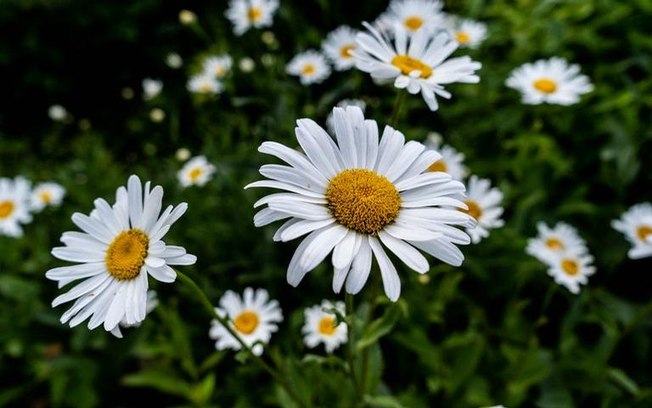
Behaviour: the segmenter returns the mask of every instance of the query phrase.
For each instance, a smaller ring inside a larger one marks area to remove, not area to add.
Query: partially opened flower
[[[400,27],[410,33],[415,33],[421,29],[427,30],[431,32],[444,28],[444,15],[442,11],[443,3],[439,0],[392,0],[389,5],[387,10],[382,16],[384,23],[388,26]]]
[[[176,175],[180,183],[183,187],[187,187],[193,185],[203,186],[211,179],[213,174],[215,171],[215,166],[207,161],[204,155],[194,157],[187,162]]]
[[[345,315],[345,306],[343,302],[339,301],[334,303],[324,299],[320,305],[316,305],[305,309],[304,313],[305,317],[305,322],[301,332],[304,334],[304,341],[307,347],[312,348],[317,347],[320,343],[324,344],[327,353],[331,353],[342,344],[347,342],[348,327],[346,323],[342,322],[338,324],[336,315],[328,310],[335,309],[341,314]]]
[[[465,155],[449,145],[441,145],[438,143],[434,143],[427,139],[425,145],[427,149],[436,151],[440,153],[440,158],[434,162],[428,167],[428,171],[437,172],[444,172],[450,175],[455,180],[462,180],[466,176],[467,170],[466,166],[464,165]]]
[[[31,193],[30,197],[31,209],[34,211],[42,211],[45,207],[50,206],[56,207],[60,205],[65,194],[65,188],[59,184],[54,182],[44,182],[35,186]]]
[[[357,31],[347,26],[340,26],[340,27],[328,34],[322,45],[324,53],[334,65],[336,70],[340,71],[350,69],[355,65],[355,61],[351,52],[357,47],[356,40]]]
[[[461,48],[468,48],[475,49],[484,41],[487,35],[487,26],[483,23],[469,19],[468,19],[454,17],[447,20],[447,28],[451,37],[455,39]]]
[[[228,9],[225,14],[234,26],[233,30],[236,35],[242,35],[252,27],[258,28],[271,26],[273,22],[273,16],[279,4],[278,0],[230,0]]]
[[[272,334],[278,330],[278,324],[284,320],[277,300],[270,300],[268,292],[264,289],[258,289],[246,288],[242,297],[230,290],[225,292],[219,303],[220,307],[215,309],[216,313],[228,319],[233,329],[247,346],[251,347],[254,354],[261,355],[264,349],[263,344],[269,343]],[[209,332],[210,338],[216,340],[215,346],[218,350],[229,349],[240,350],[242,345],[215,319]]]
[[[19,176],[13,179],[5,178],[0,178],[0,235],[4,235],[12,237],[21,237],[23,234],[21,224],[26,224],[32,221],[32,217],[30,213],[30,193],[31,183],[24,178]]]
[[[577,295],[580,291],[580,284],[588,284],[587,277],[595,273],[596,269],[592,264],[594,258],[588,254],[579,254],[572,251],[564,251],[561,255],[557,257],[548,270],[548,274],[553,277],[554,281],[558,284],[566,287],[572,293]]]
[[[187,87],[190,92],[202,94],[217,94],[222,92],[224,87],[221,82],[216,79],[214,75],[208,75],[204,73],[203,74],[192,76],[188,82]]]
[[[521,92],[523,103],[535,105],[543,103],[563,105],[571,105],[580,101],[580,96],[593,90],[593,86],[587,76],[580,74],[580,66],[576,64],[569,64],[564,58],[554,57],[546,60],[542,59],[531,63],[527,63],[519,67],[512,72],[506,81],[506,85]]]
[[[585,241],[579,235],[574,227],[562,222],[557,223],[553,228],[548,227],[544,222],[537,223],[538,237],[529,239],[526,249],[526,252],[540,261],[548,265],[554,265],[561,255],[566,252],[582,255],[588,252]]]
[[[467,228],[466,232],[470,235],[473,243],[478,243],[481,239],[489,236],[489,230],[504,226],[504,221],[500,218],[504,210],[500,205],[504,195],[496,188],[491,188],[491,182],[487,179],[481,179],[474,175],[472,175],[469,180],[467,187],[467,197],[464,201],[468,208],[464,211],[477,220],[478,224],[473,228]]]
[[[61,321],[73,327],[88,319],[88,328],[93,329],[103,324],[105,330],[113,331],[120,322],[130,325],[136,324],[145,319],[147,302],[148,275],[161,282],[174,282],[177,273],[170,267],[176,265],[190,265],[195,263],[196,257],[187,253],[183,247],[168,245],[162,240],[171,227],[186,211],[188,205],[183,203],[175,207],[170,205],[161,213],[163,190],[160,186],[151,187],[149,181],[143,186],[139,178],[133,174],[128,181],[128,186],[117,188],[115,205],[111,206],[102,198],[94,200],[94,210],[88,215],[73,213],[72,220],[83,232],[64,232],[61,239],[65,246],[53,248],[52,254],[61,260],[78,263],[76,265],[53,268],[46,272],[46,278],[57,281],[60,288],[76,280],[82,280],[67,292],[54,299],[52,307],[75,300],[73,304],[61,317]]]
[[[648,202],[634,205],[621,215],[620,219],[612,221],[611,226],[618,231],[624,234],[626,238],[633,246],[628,252],[629,259],[637,259],[652,256],[652,204]]]
[[[394,86],[401,89],[406,89],[411,94],[421,93],[430,110],[434,111],[438,109],[438,103],[435,95],[449,99],[451,95],[442,85],[456,82],[467,83],[479,83],[479,78],[474,72],[481,68],[481,64],[472,60],[467,56],[446,59],[458,48],[458,43],[450,38],[448,34],[444,32],[433,34],[425,29],[419,30],[409,37],[404,29],[399,28],[395,30],[393,43],[370,25],[364,22],[369,32],[362,32],[357,35],[358,48],[352,52],[356,61],[356,67],[362,71],[370,73],[373,79],[394,79]]]
[[[468,226],[476,223],[469,215],[454,208],[467,208],[461,200],[465,189],[464,185],[443,172],[426,172],[428,166],[439,158],[439,154],[414,141],[406,142],[402,133],[387,125],[380,139],[376,121],[365,119],[359,107],[350,106],[346,110],[336,107],[333,112],[337,144],[326,131],[310,119],[298,119],[295,133],[305,155],[276,142],[264,142],[259,148],[260,152],[276,156],[290,165],[263,165],[259,172],[270,179],[251,183],[247,187],[263,187],[280,189],[285,191],[263,197],[254,206],[268,205],[254,216],[255,226],[263,226],[278,220],[286,220],[274,236],[274,240],[287,241],[306,235],[290,261],[287,276],[289,284],[295,286],[331,253],[334,271],[333,290],[338,293],[344,285],[347,292],[354,294],[360,291],[368,279],[374,257],[378,263],[386,295],[394,302],[399,298],[401,286],[396,268],[385,251],[385,246],[409,267],[419,273],[427,272],[430,265],[419,249],[451,265],[460,266],[464,257],[455,244],[468,244],[471,238],[456,226]]]
[[[232,66],[232,58],[228,55],[221,55],[217,56],[213,56],[206,58],[203,62],[203,70],[204,74],[209,76],[211,75],[218,79],[223,79],[230,70]]]
[[[309,85],[315,83],[320,83],[330,75],[331,70],[324,56],[319,52],[312,50],[308,50],[295,56],[288,64],[286,69],[287,73],[299,77],[302,85]]]

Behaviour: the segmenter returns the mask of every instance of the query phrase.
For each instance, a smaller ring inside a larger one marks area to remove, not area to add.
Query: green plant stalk
[[[394,128],[397,126],[401,109],[405,99],[406,91],[398,89],[394,103],[393,109],[390,118],[389,125]]]
[[[354,308],[353,295],[349,293],[345,294],[346,311],[347,321],[348,319],[347,341],[348,345],[347,350],[347,358],[349,366],[349,373],[354,389],[356,403],[362,401],[362,393],[360,388],[360,384],[357,379],[355,371],[355,313]]]

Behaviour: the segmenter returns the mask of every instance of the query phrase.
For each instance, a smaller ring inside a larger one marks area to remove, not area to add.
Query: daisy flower
[[[595,273],[596,268],[590,264],[593,262],[593,256],[586,254],[579,254],[567,251],[564,251],[564,253],[557,257],[548,270],[548,274],[553,277],[554,281],[558,284],[566,287],[572,294],[578,294],[580,290],[580,284],[588,284],[587,277]]]
[[[223,85],[216,79],[214,75],[201,74],[199,75],[195,75],[191,77],[187,85],[187,88],[190,92],[204,94],[215,94],[219,93],[223,91]]]
[[[412,34],[417,32],[422,28],[432,32],[443,26],[444,18],[442,11],[443,3],[438,0],[392,0],[389,5],[387,10],[382,17],[385,21],[385,25],[401,27],[403,29]]]
[[[8,178],[0,178],[0,235],[4,235],[12,237],[20,237],[24,234],[20,224],[26,224],[32,221],[32,217],[29,211],[30,207],[30,193],[31,183],[20,176],[12,180]]]
[[[151,187],[149,181],[143,186],[139,178],[132,174],[126,187],[117,188],[115,205],[111,206],[102,198],[94,200],[94,210],[88,215],[73,213],[72,220],[83,232],[65,232],[60,239],[66,246],[53,248],[52,253],[56,258],[79,264],[51,269],[45,274],[47,278],[58,282],[59,288],[79,279],[84,279],[66,293],[59,296],[51,303],[53,307],[75,300],[74,304],[61,316],[61,321],[73,327],[90,318],[88,328],[93,329],[103,324],[105,331],[113,331],[122,320],[129,325],[137,324],[145,318],[147,301],[148,275],[161,282],[173,282],[177,275],[170,265],[193,265],[197,257],[186,253],[184,247],[167,245],[161,240],[170,228],[186,211],[188,205],[184,202],[175,207],[170,205],[161,213],[163,190],[160,186]]]
[[[56,207],[60,205],[65,194],[65,189],[60,184],[52,182],[44,182],[46,183],[41,183],[35,186],[30,195],[30,206],[33,211],[41,211],[47,206],[51,206]]]
[[[163,87],[163,82],[159,80],[155,80],[150,78],[145,78],[142,82],[143,92],[143,96],[145,100],[150,100],[154,98],[159,95]]]
[[[449,145],[440,145],[440,142],[430,138],[425,143],[426,149],[433,150],[440,152],[440,158],[434,162],[428,167],[428,171],[437,172],[443,172],[447,173],[455,180],[462,180],[465,176],[468,170],[464,164],[465,155]]]
[[[172,69],[176,69],[180,68],[183,64],[183,60],[179,54],[174,52],[171,52],[166,56],[165,61],[166,65]]]
[[[222,55],[218,56],[213,56],[208,58],[204,60],[203,65],[203,72],[208,76],[212,75],[217,78],[220,79],[226,76],[226,74],[230,71],[232,64],[232,58],[228,55]]]
[[[296,55],[288,64],[286,68],[287,73],[295,76],[299,76],[302,85],[309,85],[315,83],[320,83],[330,75],[331,70],[324,56],[320,53],[314,50],[309,50]]]
[[[617,220],[613,220],[611,224],[614,229],[624,234],[627,239],[633,246],[628,252],[629,259],[637,259],[652,256],[652,204],[647,202],[634,205]]]
[[[554,57],[546,60],[542,59],[532,63],[527,63],[519,67],[512,72],[506,81],[506,86],[522,92],[522,103],[534,105],[543,103],[563,105],[571,105],[580,101],[580,95],[593,91],[593,86],[587,76],[580,74],[580,67],[576,64],[569,64],[564,58]]]
[[[526,253],[549,265],[556,263],[561,254],[566,253],[572,253],[580,255],[587,253],[585,241],[581,238],[574,227],[562,222],[557,223],[553,228],[548,227],[544,222],[537,223],[538,237],[529,239],[526,249]]]
[[[258,28],[271,26],[273,22],[273,16],[279,4],[278,0],[230,0],[228,10],[224,13],[234,26],[233,30],[236,35],[242,35],[252,27]]]
[[[504,222],[500,217],[503,212],[503,208],[499,206],[503,198],[503,194],[496,188],[491,188],[491,182],[487,179],[481,179],[474,175],[472,175],[469,180],[467,187],[467,197],[464,202],[469,209],[462,210],[477,220],[478,224],[475,228],[468,228],[466,231],[471,237],[473,243],[478,243],[481,239],[489,236],[489,229],[499,228],[503,226]]]
[[[48,111],[48,115],[52,120],[57,121],[62,121],[67,118],[68,113],[66,109],[62,106],[57,104],[49,107]]]
[[[205,156],[197,156],[188,161],[177,174],[177,177],[180,183],[183,187],[187,187],[193,185],[203,186],[211,179],[213,174],[215,171],[215,166],[208,162]]]
[[[305,323],[301,330],[304,335],[304,342],[308,348],[314,348],[323,343],[328,354],[331,353],[342,344],[347,342],[348,327],[344,322],[337,323],[336,315],[327,311],[330,309],[337,309],[343,316],[345,313],[345,307],[344,302],[340,301],[333,303],[327,300],[323,300],[321,305],[316,305],[305,309],[304,313],[305,317]]]
[[[152,290],[147,290],[146,306],[145,315],[148,315],[159,303],[156,291]],[[131,324],[127,323],[126,315],[119,323],[111,332],[115,337],[122,338],[122,333],[120,328],[140,327],[141,322]]]
[[[269,300],[269,293],[264,289],[258,289],[246,288],[242,298],[234,292],[229,290],[222,297],[219,302],[220,307],[215,309],[216,313],[229,319],[232,328],[240,337],[246,345],[252,348],[252,352],[256,355],[261,355],[263,351],[263,344],[269,343],[272,334],[278,330],[278,325],[283,319],[282,312],[276,300]],[[229,348],[236,350],[241,349],[241,345],[217,320],[213,320],[209,335],[215,342],[216,349],[221,350]]]
[[[435,95],[449,99],[452,95],[444,89],[443,85],[455,82],[468,83],[479,83],[479,78],[475,73],[482,65],[478,62],[473,61],[467,56],[453,58],[446,60],[458,47],[458,43],[450,38],[448,34],[444,32],[432,35],[428,30],[420,30],[409,37],[404,29],[398,28],[395,32],[394,44],[367,23],[363,23],[370,33],[362,32],[357,35],[358,48],[352,51],[358,69],[371,74],[372,78],[383,79],[394,79],[394,86],[400,89],[406,88],[410,94],[421,93],[430,110],[434,111],[438,109],[438,105]]]
[[[411,269],[423,274],[429,270],[429,263],[417,248],[451,265],[460,266],[464,257],[455,244],[468,244],[470,239],[467,233],[453,226],[470,226],[476,222],[469,215],[448,207],[467,208],[457,197],[464,193],[464,185],[442,172],[424,172],[440,155],[415,141],[406,142],[402,133],[386,125],[380,141],[376,121],[365,119],[360,108],[352,106],[345,109],[335,107],[333,111],[337,144],[320,125],[309,119],[298,119],[295,131],[299,143],[305,154],[275,142],[263,142],[258,151],[278,157],[290,165],[263,165],[259,172],[270,180],[255,181],[244,188],[263,187],[285,190],[262,198],[254,206],[268,205],[254,216],[254,225],[259,226],[286,219],[274,236],[274,240],[287,241],[306,235],[291,258],[287,274],[288,283],[295,286],[332,252],[334,274],[332,288],[338,293],[345,284],[347,293],[357,294],[366,282],[371,270],[373,257],[377,261],[382,278],[385,292],[389,299],[396,301],[400,295],[401,284],[396,268],[385,251],[385,246]]]
[[[322,45],[324,53],[334,65],[336,70],[341,71],[349,69],[355,65],[355,61],[350,52],[356,48],[356,37],[357,31],[347,26],[342,26],[328,34]]]
[[[457,42],[461,48],[469,48],[473,49],[478,48],[482,41],[484,41],[487,35],[487,28],[486,24],[473,20],[454,17],[447,20],[447,28],[449,33]]]

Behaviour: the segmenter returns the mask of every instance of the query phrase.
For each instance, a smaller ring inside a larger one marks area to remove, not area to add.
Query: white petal
[[[385,293],[390,300],[395,302],[399,298],[401,289],[400,279],[394,266],[389,258],[376,238],[370,237],[369,243],[377,261],[381,272]]]
[[[362,237],[361,244],[358,252],[353,261],[352,266],[346,281],[346,290],[348,293],[355,294],[359,292],[364,286],[367,281],[371,269],[372,259],[372,251],[370,245],[370,241],[375,238]]]
[[[326,227],[305,249],[304,252],[299,261],[301,268],[309,271],[315,268],[347,234],[348,229],[338,224],[337,224]]]
[[[403,262],[409,267],[419,273],[426,273],[429,269],[429,264],[425,257],[416,249],[400,239],[397,239],[383,231],[379,231],[379,237],[382,242],[388,248]]]

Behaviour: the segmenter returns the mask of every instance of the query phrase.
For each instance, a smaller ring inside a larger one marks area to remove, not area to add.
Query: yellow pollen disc
[[[211,92],[212,88],[211,84],[207,82],[200,84],[200,91],[204,93],[206,93]]]
[[[447,167],[445,162],[441,159],[439,159],[439,160],[430,165],[427,170],[433,172],[437,172],[437,171],[441,172],[445,172],[447,171]]]
[[[11,201],[0,201],[0,219],[7,218],[13,213],[15,206],[15,204]]]
[[[320,334],[327,335],[329,336],[334,334],[336,329],[336,323],[335,318],[330,316],[327,316],[322,318],[319,322],[319,326],[318,330]]]
[[[45,203],[50,203],[52,199],[52,194],[51,196],[50,192],[44,191],[45,192],[41,192],[39,195],[40,200]]]
[[[260,8],[256,7],[250,7],[247,13],[248,20],[252,22],[256,22],[260,20],[262,16],[262,11]]]
[[[149,238],[145,232],[135,228],[121,232],[115,237],[106,250],[105,263],[109,274],[118,280],[131,280],[137,277],[144,263],[148,253]]]
[[[334,217],[338,222],[346,227],[361,233],[375,235],[387,225],[394,221],[399,212],[401,204],[401,197],[395,186],[385,177],[367,169],[349,169],[343,171],[332,178],[329,183],[326,192],[327,206]]]
[[[198,167],[191,170],[188,175],[191,180],[191,181],[195,182],[199,179],[203,172],[204,171],[200,168]]]
[[[572,276],[577,275],[579,271],[579,266],[577,262],[571,259],[563,259],[561,263],[561,266],[563,270],[567,275]]]
[[[647,237],[652,234],[652,227],[647,225],[642,225],[637,228],[636,233],[638,238],[642,241],[646,241]],[[0,209],[0,218],[2,217],[2,213]],[[1,209],[1,205],[0,203],[0,207]]]
[[[456,38],[457,42],[461,44],[465,44],[469,43],[470,39],[470,37],[468,33],[461,31],[456,33]]]
[[[552,250],[560,250],[564,249],[564,245],[559,239],[555,238],[548,238],[545,243],[546,247],[547,247]]]
[[[217,77],[221,77],[223,76],[225,72],[223,67],[219,66],[216,69],[215,67],[214,75]]]
[[[473,200],[468,199],[463,202],[467,205],[468,209],[469,210],[465,210],[461,209],[459,210],[466,213],[477,220],[479,219],[479,218],[482,214],[482,210],[478,203],[477,202]]]
[[[407,18],[404,21],[404,25],[409,29],[413,31],[415,31],[419,29],[422,25],[424,21],[422,18],[414,16]]]
[[[351,51],[355,49],[355,45],[349,44],[344,46],[340,49],[340,53],[341,57],[346,58],[351,58],[352,56],[350,53]]]
[[[251,334],[257,327],[259,323],[259,319],[258,314],[250,310],[245,310],[236,316],[234,320],[234,325],[236,330],[241,333],[246,334]]]
[[[537,80],[535,80],[533,85],[535,89],[539,90],[541,92],[548,94],[554,93],[555,92],[557,88],[557,84],[553,80],[546,78],[541,78]]]
[[[431,76],[433,71],[431,67],[425,64],[419,60],[406,55],[397,55],[392,59],[391,64],[395,66],[401,70],[402,74],[408,75],[412,72],[417,70],[421,72],[420,75],[421,78],[426,79]]]
[[[302,69],[302,74],[307,75],[311,75],[315,73],[315,66],[312,64],[306,64]]]

